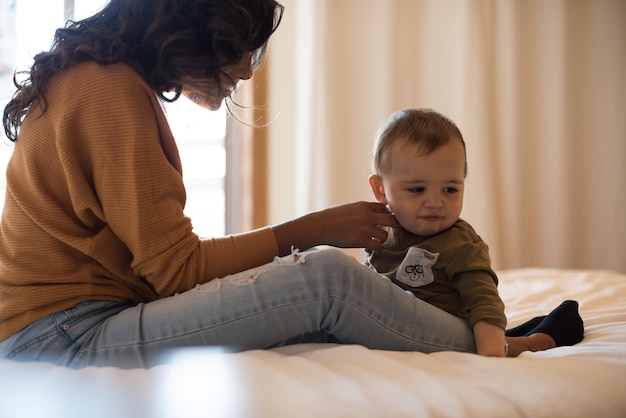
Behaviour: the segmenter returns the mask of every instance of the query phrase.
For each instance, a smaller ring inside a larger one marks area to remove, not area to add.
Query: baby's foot
[[[578,311],[578,302],[571,300],[566,300],[543,319],[540,324],[526,334],[528,336],[539,333],[547,334],[553,339],[557,347],[562,346],[570,346],[582,341],[584,334],[584,328],[583,321]]]

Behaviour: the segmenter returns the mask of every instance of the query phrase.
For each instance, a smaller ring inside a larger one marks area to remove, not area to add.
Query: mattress
[[[308,344],[230,354],[216,349],[191,349],[174,352],[168,363],[151,369],[122,370],[108,367],[72,370],[47,364],[22,363],[0,360],[0,418],[41,417],[184,417],[552,417],[626,417],[626,274],[602,270],[565,270],[528,268],[499,271],[500,289],[511,327],[533,317],[545,314],[566,299],[578,300],[585,325],[585,338],[580,344],[535,353],[527,352],[516,358],[487,358],[471,354],[444,352],[430,354],[373,350],[357,345],[322,345]]]

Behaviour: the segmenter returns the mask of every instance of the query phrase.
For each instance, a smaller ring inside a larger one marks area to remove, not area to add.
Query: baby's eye
[[[425,191],[425,187],[415,187],[413,188],[409,188],[408,191],[412,193],[423,193]]]
[[[443,189],[444,193],[450,194],[454,194],[458,192],[459,190],[457,188],[453,187],[447,187]]]

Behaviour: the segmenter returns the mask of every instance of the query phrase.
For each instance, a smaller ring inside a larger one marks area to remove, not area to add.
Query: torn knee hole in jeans
[[[304,263],[306,258],[308,254],[306,252],[302,253],[296,248],[292,246],[291,249],[291,254],[287,256],[281,257],[275,257],[273,264],[278,265],[292,265],[300,263]]]
[[[207,293],[212,292],[218,290],[221,286],[221,280],[223,279],[214,279],[210,281],[205,283],[196,285],[196,286],[193,290],[203,293]]]
[[[250,273],[252,274],[242,275],[236,275],[231,277],[227,279],[229,283],[235,286],[243,286],[248,285],[252,283],[256,280],[260,273]]]
[[[223,284],[230,284],[236,286],[244,286],[253,283],[262,272],[254,271],[244,272],[222,278],[217,278],[205,283],[197,285],[193,290],[199,292],[204,293],[208,293],[216,291],[221,288]]]
[[[273,262],[257,268],[221,278],[212,280],[206,283],[196,286],[194,290],[201,292],[212,292],[217,290],[221,287],[223,283],[229,283],[235,286],[244,286],[255,282],[260,275],[269,271],[276,267],[293,265],[301,263],[304,263],[307,255],[306,253],[300,253],[298,249],[292,247],[292,251],[290,255],[282,257],[275,257]]]

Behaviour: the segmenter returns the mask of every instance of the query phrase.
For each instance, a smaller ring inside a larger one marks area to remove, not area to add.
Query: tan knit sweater
[[[270,227],[244,234],[201,241],[192,231],[191,221],[184,216],[185,193],[178,151],[161,106],[154,93],[137,73],[124,63],[103,67],[93,63],[84,63],[54,76],[47,93],[47,111],[41,115],[40,109],[33,108],[24,122],[7,169],[6,201],[0,225],[0,340],[4,340],[26,326],[50,313],[68,308],[85,299],[141,302],[166,297],[192,288],[197,284],[271,261],[278,253],[277,243]]]

